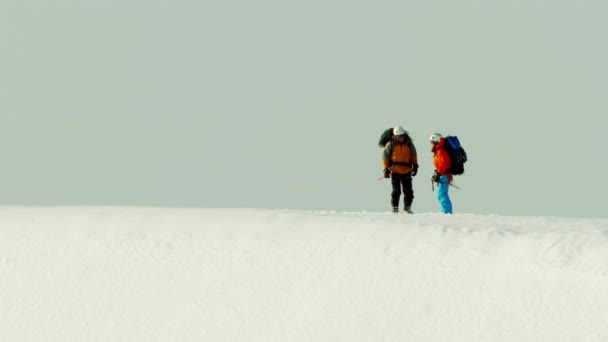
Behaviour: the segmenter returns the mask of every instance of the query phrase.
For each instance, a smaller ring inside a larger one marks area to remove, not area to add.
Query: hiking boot
[[[406,207],[405,208],[405,212],[408,214],[413,214],[412,210],[411,212],[411,208],[412,207],[408,206]]]
[[[392,212],[394,213],[398,213],[399,211],[398,212],[398,207],[393,207]]]

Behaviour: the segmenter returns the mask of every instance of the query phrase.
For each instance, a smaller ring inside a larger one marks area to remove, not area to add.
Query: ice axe
[[[387,177],[382,176],[378,178],[376,179],[379,180],[387,179]],[[390,178],[389,176],[388,178]]]

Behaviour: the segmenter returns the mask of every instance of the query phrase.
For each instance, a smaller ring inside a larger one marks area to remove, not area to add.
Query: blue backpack
[[[461,145],[457,136],[449,136],[445,137],[446,141],[444,146],[451,160],[451,165],[446,171],[454,175],[462,175],[464,172],[464,165],[467,160],[467,155],[464,149]]]

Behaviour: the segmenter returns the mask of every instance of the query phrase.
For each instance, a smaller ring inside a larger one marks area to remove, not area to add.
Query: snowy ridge
[[[0,207],[0,340],[8,341],[394,341],[608,341],[608,220],[466,215],[417,214],[410,216],[387,213],[240,209],[70,207],[46,208],[26,208]]]

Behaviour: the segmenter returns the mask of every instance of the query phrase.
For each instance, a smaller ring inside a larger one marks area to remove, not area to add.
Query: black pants
[[[411,173],[403,174],[399,174],[393,173],[391,176],[392,190],[391,197],[391,201],[392,207],[398,207],[400,199],[401,193],[402,193],[401,189],[403,189],[405,207],[411,206],[414,196],[412,185],[412,180]]]

